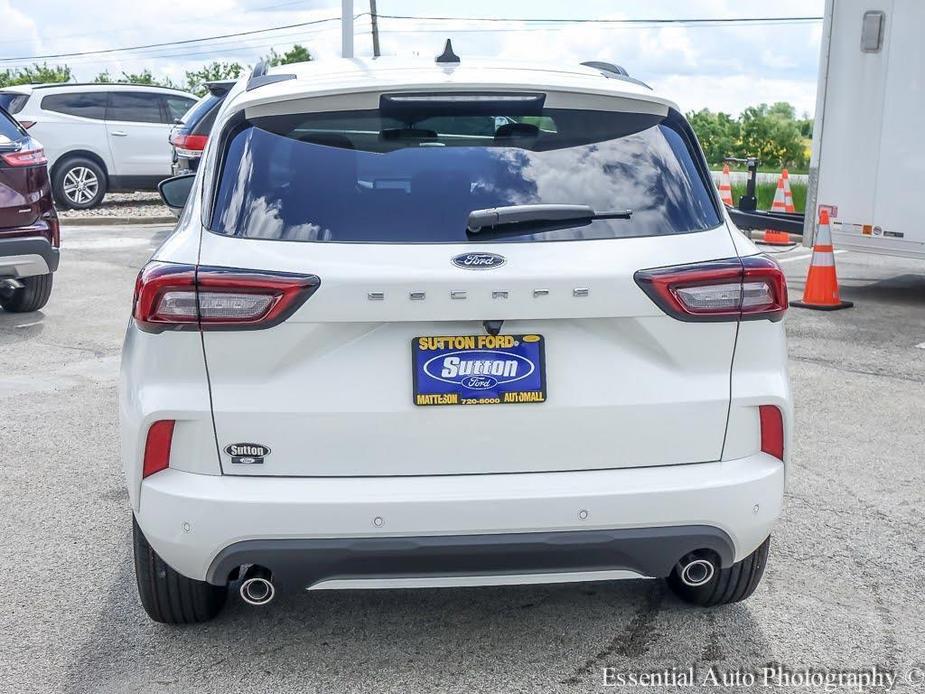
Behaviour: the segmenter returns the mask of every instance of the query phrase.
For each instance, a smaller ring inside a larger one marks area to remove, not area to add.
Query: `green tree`
[[[780,102],[771,106],[765,104],[749,107],[744,110],[740,119],[741,145],[743,153],[757,155],[763,165],[778,167],[806,167],[806,157],[802,134],[796,121],[793,106]]]
[[[277,53],[275,49],[271,49],[270,54],[264,58],[264,59],[270,67],[294,63],[311,61],[313,59],[309,50],[300,44],[294,44],[292,48],[281,55]]]
[[[801,134],[804,138],[811,138],[814,124],[814,119],[809,114],[804,112],[803,117],[796,122],[800,130]]]
[[[41,65],[37,64],[27,67],[0,71],[0,87],[24,84],[35,84],[68,82],[72,77],[71,69],[65,65],[57,65],[49,67],[46,62]]]
[[[746,108],[737,119],[723,113],[715,113],[706,109],[688,114],[688,119],[696,133],[710,165],[716,167],[721,165],[724,157],[732,156],[740,158],[756,155],[764,166],[769,168],[786,167],[801,169],[806,167],[808,159],[808,146],[812,131],[812,119],[805,113],[802,119],[797,119],[794,107],[787,102],[778,102],[771,105],[763,104]]]
[[[130,73],[122,72],[120,77],[114,79],[107,70],[98,74],[93,81],[96,83],[118,83],[137,84],[177,88],[174,82],[167,77],[159,78],[155,77],[148,68],[139,73]]]
[[[721,163],[724,158],[730,156],[738,156],[740,151],[740,127],[738,121],[724,112],[715,113],[707,109],[701,111],[689,113],[687,117],[698,138],[709,163],[715,165]]]
[[[223,62],[215,61],[205,65],[198,70],[186,72],[186,85],[188,90],[201,96],[206,93],[205,83],[211,81],[232,80],[237,79],[247,67],[237,62]]]

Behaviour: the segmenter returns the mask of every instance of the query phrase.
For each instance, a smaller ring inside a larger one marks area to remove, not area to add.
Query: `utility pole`
[[[354,56],[354,21],[353,0],[342,0],[342,57],[346,59],[352,59]]]
[[[376,0],[370,0],[370,11],[372,35],[373,51],[373,57],[380,57],[380,49],[379,36]]]

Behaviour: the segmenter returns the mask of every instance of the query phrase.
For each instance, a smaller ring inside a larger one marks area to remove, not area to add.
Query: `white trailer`
[[[925,132],[922,127],[925,102],[925,0],[827,0],[821,44],[818,87],[803,244],[811,245],[820,208],[826,207],[831,211],[833,244],[844,249],[925,259],[925,222],[922,215],[925,189]]]

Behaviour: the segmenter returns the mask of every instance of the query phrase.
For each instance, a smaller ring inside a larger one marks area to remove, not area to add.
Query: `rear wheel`
[[[135,568],[138,590],[142,605],[150,618],[158,622],[170,624],[187,624],[207,621],[215,617],[223,607],[227,596],[227,588],[216,586],[182,576],[163,561],[148,543],[133,516],[133,536]]]
[[[0,307],[9,312],[32,312],[41,309],[48,302],[52,288],[52,273],[21,278],[22,287],[10,290],[0,290]]]
[[[55,199],[60,206],[73,209],[90,209],[100,204],[106,192],[107,185],[105,173],[99,165],[91,159],[80,157],[71,157],[56,167],[53,179],[53,190]]]
[[[751,555],[727,568],[716,571],[708,582],[698,586],[690,586],[681,581],[677,567],[667,579],[668,585],[679,598],[686,602],[702,606],[713,606],[727,604],[744,600],[752,594],[761,580],[768,558],[770,542],[770,535]]]

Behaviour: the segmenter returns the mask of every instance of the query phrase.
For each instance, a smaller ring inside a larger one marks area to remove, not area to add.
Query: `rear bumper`
[[[722,530],[708,526],[647,528],[456,536],[432,536],[385,538],[252,540],[236,543],[224,549],[211,564],[206,579],[211,583],[223,586],[234,569],[245,564],[255,564],[268,568],[279,588],[292,590],[336,581],[340,584],[357,580],[364,587],[376,582],[387,586],[392,579],[423,578],[467,578],[490,577],[579,575],[583,578],[592,578],[601,572],[628,572],[636,576],[666,577],[681,557],[696,550],[714,550],[725,567],[731,563],[734,550],[730,539]]]
[[[725,566],[748,555],[766,538],[781,510],[784,487],[784,464],[762,453],[731,461],[675,466],[577,472],[377,478],[265,478],[193,474],[169,469],[143,480],[137,514],[139,525],[158,554],[177,571],[192,578],[222,583],[235,563],[259,563],[303,586],[322,580],[350,577],[497,574],[628,570],[643,575],[664,575],[685,552],[700,548],[714,548]]]
[[[8,277],[19,278],[47,274],[57,270],[59,262],[59,249],[53,247],[49,241],[44,237],[6,238],[0,237],[0,277]]]

